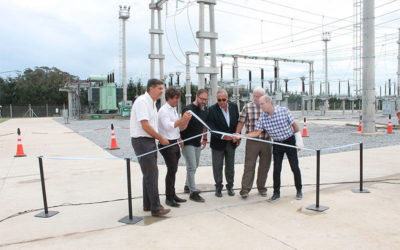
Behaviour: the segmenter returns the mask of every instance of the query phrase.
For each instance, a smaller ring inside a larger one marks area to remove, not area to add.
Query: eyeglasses
[[[223,102],[227,101],[227,99],[217,99],[218,102]]]
[[[207,101],[209,99],[207,98],[203,98],[199,97],[199,99],[203,101]]]

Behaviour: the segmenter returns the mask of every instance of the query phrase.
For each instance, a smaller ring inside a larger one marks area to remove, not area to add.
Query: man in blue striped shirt
[[[246,134],[247,137],[257,137],[264,131],[276,142],[293,146],[302,147],[304,146],[298,125],[294,121],[293,116],[287,108],[278,106],[273,106],[271,97],[266,95],[260,98],[260,103],[263,113],[260,117],[256,125],[256,128],[254,132]],[[290,166],[294,176],[295,185],[297,190],[296,199],[302,199],[302,188],[301,173],[298,164],[298,157],[296,148],[278,145],[274,144],[273,147],[274,171],[273,172],[274,192],[273,196],[268,201],[275,201],[280,198],[280,194],[282,161],[285,153],[289,161]]]

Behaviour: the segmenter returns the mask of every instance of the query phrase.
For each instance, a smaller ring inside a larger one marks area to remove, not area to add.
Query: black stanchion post
[[[318,150],[316,152],[316,203],[317,204],[308,206],[307,209],[320,212],[321,212],[326,210],[330,208],[325,206],[320,206],[319,201],[320,203],[320,156],[321,152],[322,151]]]
[[[53,216],[59,213],[58,211],[48,211],[47,198],[46,194],[45,181],[43,167],[42,155],[38,157],[39,162],[39,166],[41,182],[42,191],[44,207],[44,212],[38,213],[40,214],[35,215],[35,217],[46,218],[52,217]]]
[[[132,209],[132,201],[131,182],[131,176],[130,163],[130,159],[128,158],[126,158],[127,176],[128,195],[128,204],[129,214],[123,218],[119,220],[119,222],[127,224],[135,224],[143,219],[142,217],[133,216]]]
[[[370,193],[370,191],[363,188],[363,144],[364,143],[360,142],[360,181],[359,185],[360,185],[359,189],[353,189],[352,191],[355,193]]]

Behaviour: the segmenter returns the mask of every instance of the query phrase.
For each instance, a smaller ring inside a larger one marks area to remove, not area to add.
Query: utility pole
[[[271,92],[275,93],[276,92],[280,92],[280,86],[278,86],[279,84],[279,62],[280,61],[276,60],[274,62],[274,87],[273,91],[271,88]]]
[[[186,58],[186,96],[185,94],[186,100],[186,105],[189,105],[191,102],[191,85],[190,68],[190,53],[186,52],[185,54]]]
[[[264,70],[265,69],[261,68],[261,87],[264,88]]]
[[[322,38],[323,43],[324,41],[324,74],[325,96],[326,100],[324,106],[325,104],[325,108],[323,109],[328,110],[329,108],[329,96],[328,77],[328,51],[327,42],[331,40],[329,32],[324,32]]]
[[[312,110],[315,111],[315,107],[314,90],[314,75],[313,62],[310,62],[309,65],[309,99],[308,103],[307,108],[308,111]]]
[[[304,118],[305,102],[305,78],[306,77],[302,76],[300,78],[302,82],[301,100],[301,107],[302,115]]]
[[[240,110],[240,102],[239,87],[238,83],[239,85],[238,67],[239,69],[238,62],[238,57],[234,56],[233,69],[233,79],[234,83],[233,96],[233,100],[238,106],[239,112]]]
[[[249,87],[248,92],[249,100],[248,100],[249,102],[252,101],[252,85],[251,87],[252,79],[252,72],[253,71],[249,70]]]
[[[363,122],[362,133],[376,133],[375,114],[375,0],[363,0],[363,13],[362,11],[363,19],[362,24],[363,36],[363,52],[362,75],[363,82],[362,93],[362,120]]]
[[[120,6],[119,15],[119,19],[121,20],[120,35],[121,50],[120,53],[120,73],[122,77],[122,81],[123,89],[123,106],[127,100],[127,86],[126,65],[126,21],[129,19],[130,15],[130,6]]]

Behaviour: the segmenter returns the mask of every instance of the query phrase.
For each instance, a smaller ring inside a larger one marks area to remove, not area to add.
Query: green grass
[[[8,118],[0,118],[0,123],[4,122],[10,119]]]

